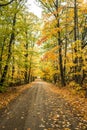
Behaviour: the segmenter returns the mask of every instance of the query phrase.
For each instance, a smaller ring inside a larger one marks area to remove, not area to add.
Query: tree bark
[[[77,16],[78,18],[77,11],[77,0],[74,0],[74,42],[76,42],[77,41],[78,37],[77,31],[78,29],[78,21],[77,18],[78,20]],[[74,79],[77,84],[78,82],[78,75],[76,74],[78,71],[78,59],[76,55],[77,55],[77,50],[78,52],[76,43],[75,44],[74,51],[75,55],[74,64],[75,64],[74,71]]]
[[[66,80],[66,66],[67,68],[66,64],[67,52],[67,45],[68,43],[67,38],[68,26],[67,27],[68,20],[67,22],[68,15],[67,17],[68,12],[68,8],[66,6],[66,18],[65,31],[65,55],[64,59],[65,57],[64,62],[64,72],[65,82]]]
[[[27,30],[26,33],[26,43],[25,47],[26,51],[25,58],[25,77],[24,82],[27,83],[28,81],[28,64],[27,66],[28,60],[28,47],[27,34]]]
[[[4,50],[6,37],[4,37],[4,38],[1,49],[0,60],[0,77],[1,79],[2,71],[2,58]]]
[[[63,86],[65,86],[65,82],[64,73],[63,64],[62,55],[62,51],[61,38],[60,31],[58,31],[58,39],[59,53],[59,66],[60,70],[61,84]],[[57,22],[57,27],[60,28],[60,22],[59,15],[57,13],[58,24]],[[58,13],[59,5],[58,0],[56,0],[56,10]]]

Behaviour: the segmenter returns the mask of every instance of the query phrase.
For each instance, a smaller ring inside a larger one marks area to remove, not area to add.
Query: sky
[[[40,19],[41,17],[42,10],[38,5],[38,3],[34,0],[28,0],[27,4],[29,8],[29,10],[39,17]]]

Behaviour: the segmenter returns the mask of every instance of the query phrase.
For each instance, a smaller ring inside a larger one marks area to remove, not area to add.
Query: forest
[[[42,9],[42,18],[37,17],[34,13],[30,12],[26,4],[27,0],[5,0],[0,2],[0,92],[4,92],[9,86],[17,86],[22,84],[26,84],[32,82],[35,78],[39,77],[44,80],[55,84],[58,86],[63,87],[68,86],[72,89],[80,93],[85,93],[85,96],[87,96],[87,1],[81,0],[36,0],[36,1]]]

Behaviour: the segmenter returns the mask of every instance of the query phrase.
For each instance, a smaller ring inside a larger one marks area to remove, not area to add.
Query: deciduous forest
[[[83,0],[36,0],[39,5],[42,9],[42,17],[38,18],[35,14],[29,11],[26,4],[27,0],[5,0],[0,2],[0,92],[5,91],[8,86],[14,86],[28,83],[32,81],[37,77],[39,77],[49,82],[55,83],[58,86],[62,87],[69,86],[72,90],[72,88],[77,91],[85,93],[87,96],[87,2]]]
[[[87,0],[0,0],[0,130],[63,130],[87,130]],[[40,10],[41,10],[41,16],[38,15]]]

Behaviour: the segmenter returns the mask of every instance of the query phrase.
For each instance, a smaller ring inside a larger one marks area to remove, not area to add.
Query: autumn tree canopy
[[[87,49],[87,3],[84,2],[84,0],[65,0],[67,1],[61,0],[36,0],[39,4],[43,10],[42,13],[42,18],[39,18],[34,14],[29,11],[26,6],[26,0],[7,0],[0,3],[0,39],[0,86],[2,90],[4,88],[1,86],[9,86],[13,84],[18,84],[27,83],[31,81],[36,77],[40,77],[45,80],[52,82],[59,83],[64,86],[72,82],[78,84],[82,87],[86,83],[87,77],[87,55],[86,57]]]
[[[85,1],[79,0],[74,0],[68,1],[70,0],[65,1],[55,0],[56,1],[46,0],[38,0],[43,8],[43,18],[44,24],[42,30],[42,36],[38,42],[38,44],[41,44],[42,43],[43,48],[47,46],[48,48],[46,51],[46,52],[43,57],[45,58],[42,58],[48,61],[46,62],[49,62],[51,57],[51,65],[53,60],[53,63],[54,69],[56,65],[56,72],[52,75],[53,77],[53,79],[60,80],[63,87],[66,84],[70,81],[74,81],[78,84],[83,84],[83,83],[85,80],[87,74],[86,70],[87,66],[87,58],[85,55],[87,52],[87,38],[86,40],[87,34],[87,14],[86,3],[83,2]],[[56,47],[57,48],[53,55],[51,50],[55,48]],[[54,57],[54,55],[56,55],[56,60]],[[55,63],[54,60],[54,58],[55,59]],[[49,49],[49,54],[48,52]],[[56,73],[57,71],[57,75]]]

